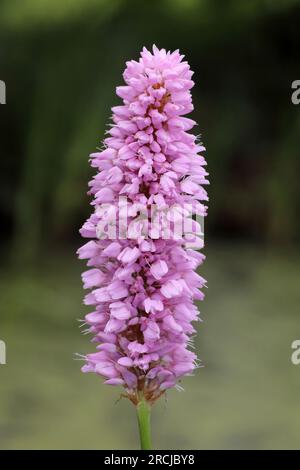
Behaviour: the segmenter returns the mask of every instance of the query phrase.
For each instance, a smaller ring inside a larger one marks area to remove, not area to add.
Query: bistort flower
[[[88,270],[82,274],[84,288],[90,290],[83,302],[93,310],[84,317],[96,347],[96,352],[85,356],[86,364],[82,367],[83,372],[94,372],[105,378],[105,384],[124,386],[126,396],[136,405],[142,398],[151,404],[169,388],[176,386],[182,377],[191,374],[197,365],[197,358],[190,348],[195,329],[192,323],[198,319],[198,310],[193,301],[203,299],[204,280],[195,270],[203,261],[204,255],[197,250],[203,246],[202,238],[196,235],[191,243],[187,234],[175,236],[171,229],[165,237],[164,226],[153,225],[154,229],[150,234],[145,232],[151,207],[155,206],[158,212],[168,211],[173,206],[181,208],[185,218],[190,218],[189,206],[199,216],[205,216],[207,195],[202,186],[208,183],[204,157],[198,154],[205,150],[190,131],[196,122],[184,116],[193,110],[191,94],[193,72],[178,50],[171,53],[153,46],[153,53],[144,48],[138,61],[128,61],[123,75],[126,85],[117,87],[116,92],[124,104],[112,108],[112,124],[104,141],[104,149],[91,155],[91,164],[97,171],[89,185],[94,212],[81,229],[82,236],[90,240],[78,250],[79,259],[87,259]],[[105,225],[117,215],[114,237],[103,237]],[[126,199],[127,223],[136,236],[124,236],[124,199]],[[198,227],[197,221],[192,221],[192,227]],[[139,218],[142,211],[147,215]]]

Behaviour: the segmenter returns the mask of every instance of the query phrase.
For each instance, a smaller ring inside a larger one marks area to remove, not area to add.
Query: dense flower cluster
[[[94,212],[81,229],[82,236],[91,239],[78,250],[79,259],[88,259],[89,269],[82,274],[84,288],[91,289],[85,298],[85,304],[93,307],[93,312],[86,315],[85,320],[97,346],[97,352],[85,356],[84,372],[94,372],[106,378],[105,384],[124,386],[128,397],[136,404],[142,394],[151,403],[167,389],[176,385],[181,377],[191,373],[196,366],[196,356],[188,347],[195,332],[192,322],[198,319],[198,311],[192,300],[202,300],[204,296],[201,289],[206,281],[194,271],[203,261],[204,255],[188,246],[186,237],[165,239],[146,237],[141,231],[136,238],[117,237],[113,240],[97,237],[97,227],[101,221],[101,205],[116,207],[120,195],[127,198],[131,215],[136,214],[139,207],[148,208],[154,204],[161,208],[192,203],[195,212],[201,216],[205,216],[207,195],[202,185],[207,183],[204,158],[198,153],[205,150],[188,131],[195,125],[194,121],[183,116],[193,110],[190,90],[194,84],[191,79],[193,72],[178,51],[171,53],[153,47],[153,53],[144,48],[138,61],[128,61],[123,75],[126,85],[116,88],[117,95],[122,98],[124,105],[113,107],[113,123],[104,142],[105,150],[91,155],[91,165],[98,171],[90,183],[90,193],[93,197]],[[192,248],[202,248],[204,242],[197,236]]]

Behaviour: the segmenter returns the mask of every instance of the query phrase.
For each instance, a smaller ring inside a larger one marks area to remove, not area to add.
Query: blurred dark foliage
[[[125,60],[138,57],[140,48],[154,44],[169,49],[180,49],[186,56],[192,67],[196,84],[193,93],[195,108],[193,116],[199,124],[198,131],[206,145],[211,184],[209,189],[210,209],[206,229],[215,238],[235,238],[282,244],[296,242],[300,228],[299,149],[300,108],[291,103],[291,82],[299,78],[300,1],[213,1],[173,0],[145,1],[75,0],[69,2],[26,0],[2,0],[0,7],[0,77],[7,84],[7,104],[0,107],[1,194],[0,208],[3,225],[1,237],[6,250],[25,261],[33,258],[50,247],[78,240],[78,229],[90,210],[85,195],[90,174],[87,155],[101,144],[110,116],[110,107],[119,101],[114,93],[116,85],[121,84]]]

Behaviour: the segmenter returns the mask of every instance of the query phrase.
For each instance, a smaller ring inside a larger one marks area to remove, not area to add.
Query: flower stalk
[[[139,431],[140,439],[140,444],[141,450],[151,450],[151,405],[143,397],[139,402],[136,407],[138,422]]]

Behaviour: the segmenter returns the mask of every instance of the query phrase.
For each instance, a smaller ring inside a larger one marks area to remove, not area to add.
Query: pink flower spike
[[[116,92],[123,102],[112,108],[112,124],[107,131],[102,150],[91,154],[90,163],[96,172],[89,185],[92,213],[81,229],[81,235],[88,240],[77,252],[79,259],[86,259],[88,268],[82,275],[84,288],[92,290],[85,296],[84,304],[92,306],[91,312],[86,314],[85,321],[95,344],[95,353],[86,355],[82,372],[92,372],[103,377],[108,385],[123,386],[124,393],[138,409],[138,416],[148,412],[150,406],[169,389],[178,386],[178,382],[197,369],[197,357],[190,349],[195,330],[192,322],[199,320],[195,301],[204,299],[205,280],[194,272],[206,258],[200,251],[204,245],[201,225],[194,216],[202,217],[206,216],[208,196],[203,186],[208,184],[205,158],[201,154],[206,149],[191,132],[196,123],[185,115],[193,110],[191,90],[194,84],[190,67],[178,50],[172,53],[154,46],[151,52],[144,47],[138,61],[128,61],[123,75],[125,84],[117,87]],[[179,234],[172,231],[182,220],[190,228]]]

